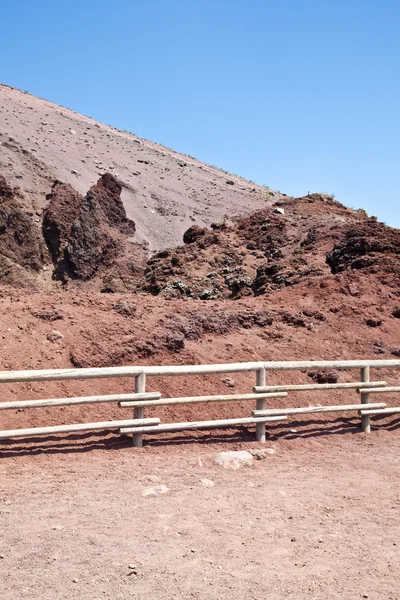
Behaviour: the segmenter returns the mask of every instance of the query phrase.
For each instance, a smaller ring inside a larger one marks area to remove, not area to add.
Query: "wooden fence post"
[[[362,415],[361,420],[361,426],[363,432],[370,433],[370,416]],[[370,369],[368,366],[361,368],[361,382],[370,382]],[[363,393],[361,390],[361,404],[369,404],[369,397],[370,399],[369,393]]]
[[[135,376],[135,393],[141,393],[145,392],[146,386],[146,376],[144,372],[139,375]],[[142,447],[143,443],[143,433],[133,433],[132,436],[132,440],[133,446],[138,447]],[[134,408],[134,419],[139,419],[143,418],[144,414],[144,408]]]
[[[265,423],[259,422],[256,426],[256,440],[261,443],[265,443]],[[256,371],[256,386],[266,386],[266,368],[262,368]],[[264,410],[266,407],[266,399],[256,399],[256,410]]]

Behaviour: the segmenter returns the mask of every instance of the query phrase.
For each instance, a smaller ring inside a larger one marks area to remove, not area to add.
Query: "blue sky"
[[[334,193],[337,199],[352,207],[363,207],[389,224],[400,227],[400,3],[396,0],[214,0],[116,0],[110,3],[103,0],[1,0],[0,80],[146,138],[292,195],[302,195],[312,190]]]

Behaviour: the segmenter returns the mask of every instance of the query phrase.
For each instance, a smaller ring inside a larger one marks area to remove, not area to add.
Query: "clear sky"
[[[0,77],[1,81],[162,144],[281,191],[298,196],[314,190],[335,194],[336,198],[349,206],[365,208],[388,224],[400,227],[400,0],[118,0],[0,0]]]

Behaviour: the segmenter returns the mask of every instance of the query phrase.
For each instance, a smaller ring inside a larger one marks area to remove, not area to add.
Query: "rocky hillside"
[[[84,194],[106,172],[114,173],[122,187],[122,200],[128,216],[136,222],[136,241],[148,243],[151,251],[179,244],[186,229],[194,223],[202,227],[234,215],[245,214],[268,205],[270,201],[279,198],[280,194],[196,160],[140,138],[126,131],[120,131],[78,114],[68,109],[0,84],[0,171],[12,187],[19,186],[24,196],[23,205],[28,212],[40,212],[46,205],[45,199],[55,179],[70,184],[79,194]]]
[[[225,173],[124,132],[102,125],[66,109],[0,84],[0,196],[2,220],[0,234],[0,282],[39,290],[81,285],[94,291],[137,291],[170,297],[210,300],[262,295],[309,280],[311,284],[321,278],[350,269],[360,269],[395,282],[398,276],[399,232],[367,217],[364,212],[348,209],[328,195],[311,194],[303,198],[289,198]]]
[[[212,224],[210,229],[192,225],[183,235],[183,245],[164,249],[151,258],[146,245],[134,242],[135,222],[128,218],[121,197],[122,185],[111,173],[105,173],[83,196],[69,184],[55,181],[45,199],[45,207],[42,212],[30,213],[23,209],[24,194],[20,188],[14,188],[0,175],[1,228],[0,233],[0,283],[37,289],[62,287],[114,293],[126,291],[203,300],[236,299],[248,296],[260,296],[307,281],[316,286],[319,280],[344,271],[360,271],[376,276],[380,281],[397,285],[399,274],[400,232],[370,218],[363,212],[347,209],[328,195],[312,194],[303,198],[279,200],[270,207],[247,216]]]
[[[12,188],[0,173],[0,283],[34,289],[47,289],[74,282],[91,283],[91,288],[102,291],[131,290],[141,286],[148,253],[144,245],[133,242],[132,237],[135,232],[135,223],[127,218],[121,199],[121,185],[112,175],[104,174],[84,197],[68,184],[56,180],[45,200],[45,210],[33,214],[23,207],[24,195],[20,188]]]
[[[0,86],[0,243],[0,333],[2,340],[0,370],[138,364],[199,363],[283,359],[395,358],[400,356],[400,232],[361,212],[346,208],[329,195],[313,194],[297,199],[274,193],[177,154],[28,95]],[[254,383],[248,373],[230,377],[154,380],[150,385],[166,394],[186,395],[228,390],[249,391]],[[91,382],[89,391],[81,382],[3,387],[6,398],[30,398],[131,390],[132,381]],[[8,427],[114,416],[109,406],[73,410],[1,413],[2,426]],[[241,414],[242,405],[223,407],[174,408],[168,418],[207,417]],[[338,372],[327,376],[346,382],[348,373]],[[396,372],[387,370],[381,376],[396,383]],[[294,382],[308,376],[306,372],[291,375]],[[307,373],[322,382],[323,374]]]
[[[305,197],[276,202],[274,207],[254,213],[247,217],[239,217],[228,223],[213,224],[210,230],[193,226],[184,235],[185,245],[160,252],[149,260],[146,272],[146,289],[152,293],[176,297],[188,297],[206,300],[226,298],[235,299],[246,296],[260,296],[307,280],[311,286],[317,285],[320,280],[342,271],[360,271],[374,275],[382,281],[398,286],[400,271],[400,231],[390,228],[361,212],[346,208],[329,196],[316,194]]]

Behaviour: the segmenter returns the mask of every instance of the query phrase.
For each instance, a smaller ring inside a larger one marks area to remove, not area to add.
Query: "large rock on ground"
[[[94,200],[101,209],[109,225],[116,228],[122,233],[133,234],[136,229],[135,223],[131,220],[127,218],[126,212],[121,199],[121,195],[122,187],[115,177],[109,173],[105,173],[98,181],[95,185],[91,187],[86,196],[87,199]]]
[[[51,192],[47,197],[49,203],[44,213],[42,230],[53,260],[54,264],[58,263],[63,259],[65,250],[71,233],[71,224],[78,218],[83,198],[71,185],[58,181],[53,184]]]
[[[240,468],[243,466],[248,466],[253,464],[253,456],[250,452],[244,451],[228,451],[219,453],[215,458],[215,462],[216,464],[228,469],[233,469],[235,470]]]

